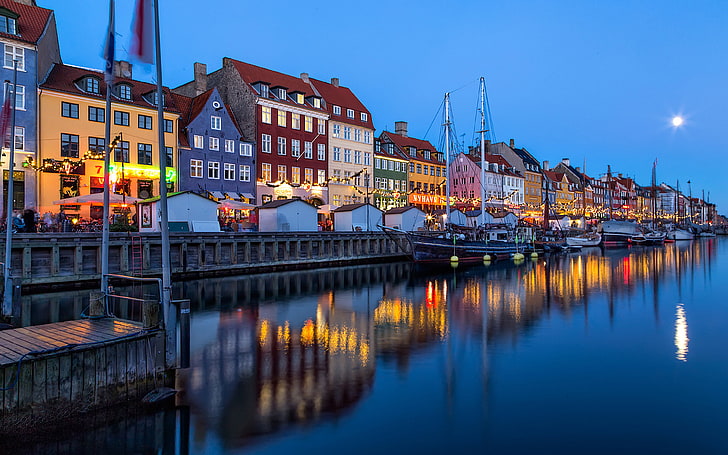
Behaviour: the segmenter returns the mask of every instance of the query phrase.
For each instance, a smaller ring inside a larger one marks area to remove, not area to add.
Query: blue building
[[[213,88],[193,98],[176,95],[179,99],[188,99],[189,107],[183,115],[180,126],[181,134],[178,161],[178,183],[180,191],[191,191],[208,196],[220,202],[227,202],[229,207],[237,206],[228,202],[247,202],[255,201],[255,153],[253,143],[244,140],[239,127],[231,111],[223,102],[217,89]]]
[[[3,63],[0,67],[0,81],[14,81],[14,64],[17,64],[17,81],[15,110],[16,120],[15,134],[14,185],[13,209],[20,210],[24,208],[36,207],[37,203],[35,170],[25,169],[22,164],[28,157],[36,158],[37,146],[37,89],[39,81],[43,80],[53,65],[61,61],[55,18],[53,10],[37,7],[34,0],[0,0],[0,42],[3,48]],[[2,159],[3,181],[1,197],[4,217],[7,198],[8,180],[10,176],[7,159]],[[7,96],[11,96],[12,83],[3,82],[3,103]],[[5,152],[10,144],[0,144]]]

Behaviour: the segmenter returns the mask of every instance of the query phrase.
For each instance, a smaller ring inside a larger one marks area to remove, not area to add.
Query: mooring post
[[[189,368],[190,364],[190,299],[177,300],[179,308],[180,316],[179,315],[180,338],[180,349],[179,368]]]

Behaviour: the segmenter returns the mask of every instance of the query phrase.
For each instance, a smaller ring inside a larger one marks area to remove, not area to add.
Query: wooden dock
[[[30,424],[55,421],[106,405],[140,398],[157,386],[164,386],[164,332],[159,329],[146,329],[139,323],[111,318],[68,321],[0,331],[0,426],[4,431],[21,431]]]

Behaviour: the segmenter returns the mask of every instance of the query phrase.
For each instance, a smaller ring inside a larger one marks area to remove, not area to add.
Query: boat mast
[[[485,194],[486,196],[485,186],[486,182],[485,177],[486,155],[484,133],[486,132],[485,127],[485,83],[484,76],[480,78],[481,117],[480,140],[481,162],[480,182],[481,182],[480,188],[481,210],[481,225],[485,225]]]
[[[450,167],[449,158],[449,132],[450,124],[449,101],[449,92],[445,94],[445,121],[444,125],[445,129],[445,168],[447,172],[446,183],[446,204],[444,226],[445,228],[450,216],[450,180],[449,165]]]
[[[608,170],[607,174],[608,182],[609,207],[609,220],[612,220],[613,216],[613,193],[612,182],[611,167],[612,166],[608,165]]]

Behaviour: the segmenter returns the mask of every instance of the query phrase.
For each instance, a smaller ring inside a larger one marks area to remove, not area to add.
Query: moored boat
[[[626,221],[609,220],[601,223],[598,229],[601,234],[603,243],[606,245],[626,245],[632,243],[634,237],[642,234],[642,232],[639,225],[635,223]]]
[[[580,247],[599,246],[602,241],[602,236],[598,233],[589,232],[575,236],[567,237],[566,241],[569,247],[580,246]]]
[[[666,237],[671,240],[675,241],[694,240],[694,234],[688,230],[679,228],[675,228],[667,232]]]

